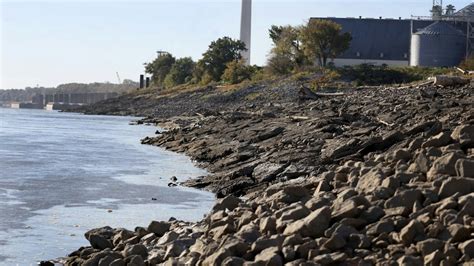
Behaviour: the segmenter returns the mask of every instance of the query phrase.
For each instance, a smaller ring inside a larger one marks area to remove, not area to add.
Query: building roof
[[[473,20],[474,20],[474,3],[472,3],[455,13],[455,16],[460,16],[470,18]]]
[[[464,36],[464,34],[456,28],[451,25],[451,24],[441,21],[437,21],[432,24],[416,32],[415,34],[420,35],[451,35]]]
[[[351,32],[352,38],[350,48],[337,58],[350,59],[385,60],[409,61],[409,57],[411,34],[411,20],[391,19],[369,19],[347,18],[319,18],[333,21],[341,25],[344,32]],[[424,28],[432,23],[432,21],[419,20],[421,21],[413,21],[414,31]]]

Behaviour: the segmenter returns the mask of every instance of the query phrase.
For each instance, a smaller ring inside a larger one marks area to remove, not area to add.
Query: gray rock
[[[380,220],[385,214],[384,210],[381,207],[377,206],[374,206],[370,207],[361,213],[360,218],[366,221],[370,224]]]
[[[330,250],[335,251],[342,248],[346,245],[346,242],[344,238],[339,234],[333,234],[323,245],[323,247]]]
[[[237,237],[243,240],[248,243],[250,243],[256,241],[261,235],[257,227],[251,224],[249,224],[244,226],[234,235]]]
[[[393,159],[393,160],[397,161],[401,160],[402,161],[408,161],[412,158],[412,154],[407,150],[403,149],[398,149],[394,151],[392,155]]]
[[[173,231],[170,231],[166,233],[161,237],[160,238],[157,243],[159,245],[163,245],[171,242],[179,238],[179,234]]]
[[[278,239],[272,238],[271,239],[267,238],[259,238],[253,243],[251,249],[254,253],[258,253],[268,248],[275,247],[279,249],[280,251],[282,243],[283,240],[282,239]]]
[[[130,245],[126,246],[123,252],[123,256],[127,258],[128,257],[136,255],[141,256],[144,260],[147,259],[148,255],[148,251],[146,247],[144,245],[140,244],[135,244],[137,245]]]
[[[453,243],[455,243],[465,241],[471,238],[471,233],[469,228],[463,225],[459,224],[453,224],[448,227],[448,230],[451,236],[450,242]]]
[[[430,167],[430,161],[424,153],[419,153],[416,157],[412,164],[410,166],[408,170],[411,172],[418,173],[426,173],[429,171]]]
[[[424,226],[420,222],[416,220],[412,220],[401,230],[399,235],[400,239],[400,240],[405,246],[409,246],[414,240],[417,235],[421,235],[424,234]]]
[[[269,139],[274,137],[280,134],[284,131],[284,128],[282,127],[277,127],[273,128],[266,130],[265,131],[260,133],[257,137],[259,141],[261,141]]]
[[[377,222],[368,226],[367,227],[367,234],[370,235],[379,235],[383,233],[388,233],[393,232],[395,228],[394,225],[393,221],[389,220],[385,220],[384,222],[383,220],[378,222]]]
[[[386,176],[382,170],[377,168],[374,168],[362,176],[360,178],[357,184],[356,189],[368,193],[373,191],[380,187],[382,183]]]
[[[85,233],[85,238],[89,240],[91,234],[92,235],[99,235],[107,239],[112,239],[115,234],[115,230],[108,226],[104,227],[90,230]]]
[[[283,265],[283,261],[282,257],[278,254],[278,250],[274,248],[269,248],[262,251],[262,252],[255,256],[255,260],[254,261],[258,263],[262,263],[264,265],[273,265],[278,266]]]
[[[118,260],[122,260],[123,258],[121,254],[113,252],[111,252],[106,256],[104,257],[99,260],[98,266],[108,266],[114,261],[120,259]]]
[[[283,171],[285,167],[285,165],[278,164],[266,162],[259,165],[255,167],[255,168],[252,175],[254,178],[260,182],[267,182],[271,181],[275,179],[277,175]]]
[[[460,159],[456,161],[455,167],[457,176],[462,177],[469,177],[474,178],[474,159]]]
[[[474,259],[474,239],[472,239],[467,241],[466,241],[460,244],[459,247],[459,248],[464,255],[472,259]]]
[[[303,199],[306,199],[310,197],[310,195],[309,190],[302,186],[292,185],[290,186],[286,186],[281,189],[281,187],[277,192],[273,194],[269,197],[268,198],[269,201],[275,200],[275,201],[284,203],[289,204],[300,201]],[[269,192],[267,189],[267,193]]]
[[[225,210],[227,209],[231,211],[238,207],[239,205],[242,201],[238,198],[234,196],[230,195],[226,197],[218,200],[217,201],[213,208],[213,212],[215,212],[221,210]]]
[[[405,190],[397,192],[396,195],[389,199],[385,202],[385,208],[390,208],[403,207],[407,208],[412,209],[415,202],[417,201],[422,202],[423,195],[422,194],[419,190],[413,189],[408,189],[410,190]]]
[[[368,249],[371,245],[371,243],[369,239],[366,235],[362,234],[351,234],[348,239],[348,245],[354,249]]]
[[[133,255],[126,258],[127,264],[127,266],[145,266],[145,263],[143,257],[139,255]]]
[[[270,216],[271,217],[265,217],[260,220],[260,231],[263,233],[272,233],[276,232],[276,220],[275,218]]]
[[[227,257],[227,258],[223,260],[222,265],[225,266],[242,266],[244,265],[246,261],[242,258],[238,257]]]
[[[279,218],[280,221],[294,221],[305,217],[310,214],[310,210],[303,205],[302,205],[299,203],[298,203],[290,209],[280,214],[282,215]]]
[[[107,239],[101,235],[96,234],[92,234],[90,235],[89,236],[89,241],[92,247],[98,249],[102,250],[108,248],[113,248],[113,246],[111,242]]]
[[[333,264],[345,261],[347,259],[347,255],[345,253],[339,252],[335,252],[333,253],[325,254],[317,256],[313,258],[313,261],[320,264],[325,265]]]
[[[424,258],[424,265],[433,266],[440,265],[440,263],[443,259],[444,255],[443,255],[442,251],[437,250],[428,255],[427,254]]]
[[[463,148],[466,149],[470,148],[474,148],[474,125],[463,125],[456,127],[451,136],[454,140],[458,141]]]
[[[463,159],[463,156],[458,153],[449,153],[439,158],[434,161],[432,166],[428,172],[427,175],[428,181],[432,181],[438,175],[443,175],[456,176],[456,170],[455,165],[458,159]]]
[[[408,255],[404,255],[397,260],[398,265],[403,266],[423,266],[423,260],[420,258]]]
[[[424,240],[417,243],[416,246],[417,250],[424,256],[428,255],[437,250],[442,250],[445,244],[445,242],[444,241],[432,238],[430,238],[425,240]]]
[[[451,196],[457,193],[461,195],[465,195],[471,193],[473,190],[474,183],[474,179],[467,178],[449,177],[449,178],[443,181],[439,191],[439,197],[443,199]]]
[[[202,265],[221,265],[224,260],[231,255],[229,251],[225,249],[221,248],[212,253],[204,259]]]
[[[296,234],[298,233],[303,236],[318,237],[323,235],[324,231],[328,228],[331,218],[331,212],[329,207],[323,207],[313,212],[305,218],[301,220],[296,221],[290,224],[285,228],[284,233],[286,235]]]
[[[108,256],[109,254],[109,252],[99,252],[92,254],[87,260],[86,259],[82,265],[87,266],[95,266],[99,264],[100,260]]]
[[[437,135],[432,137],[429,139],[424,143],[422,145],[423,148],[430,147],[440,147],[448,145],[452,140],[449,132],[442,132]]]
[[[233,239],[226,240],[222,247],[225,249],[233,256],[241,257],[245,255],[249,249],[249,244],[246,243],[238,239],[235,238]]]
[[[217,240],[221,238],[226,235],[234,233],[236,231],[234,226],[231,224],[224,224],[226,225],[218,226],[209,231],[210,235],[212,235],[215,240]],[[245,228],[247,226],[245,226],[241,228]],[[241,230],[242,232],[242,229]]]
[[[363,210],[363,208],[359,208],[357,207],[361,206],[358,201],[352,198],[345,201],[341,204],[339,206],[335,206],[333,211],[332,214],[333,219],[338,220],[340,220],[344,218],[352,218],[358,216]]]
[[[113,261],[108,265],[111,266],[124,266],[126,265],[124,260],[122,259],[117,259]]]
[[[285,261],[291,261],[295,259],[296,252],[293,246],[285,246],[287,247],[283,247],[282,252],[283,256]]]
[[[151,232],[160,237],[164,235],[167,231],[169,231],[171,224],[167,222],[161,221],[152,221],[149,225],[147,229],[148,232]]]

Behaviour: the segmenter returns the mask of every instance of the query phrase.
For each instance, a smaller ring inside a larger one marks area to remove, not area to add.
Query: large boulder
[[[132,245],[126,246],[122,254],[125,257],[130,257],[136,255],[141,256],[144,260],[147,259],[148,255],[148,251],[146,247],[144,245],[140,244],[135,244],[137,245]]]
[[[474,148],[474,125],[463,125],[456,127],[452,134],[451,133],[451,138],[459,142],[461,146],[462,147],[466,149],[470,148]]]
[[[474,188],[474,179],[468,178],[449,177],[449,178],[443,181],[439,191],[439,197],[443,199],[451,196],[457,193],[460,193],[460,195],[464,195],[468,194],[472,192]]]
[[[388,199],[385,203],[385,208],[389,208],[404,207],[410,209],[412,209],[415,202],[422,202],[423,195],[422,195],[421,191],[420,191],[416,189],[408,189],[410,190],[405,190],[397,192],[392,198]]]
[[[467,241],[466,241],[459,245],[459,248],[464,255],[470,257],[468,258],[474,259],[474,239],[472,239]]]
[[[164,235],[165,233],[169,231],[171,225],[170,224],[170,223],[162,221],[152,221],[148,226],[147,231],[150,232],[151,232],[160,237]]]
[[[279,254],[278,248],[272,247],[262,251],[262,252],[255,256],[255,260],[254,260],[257,264],[258,266],[259,264],[266,265],[270,265],[279,266],[283,265],[283,260],[281,256]]]
[[[401,244],[402,242],[405,246],[409,246],[414,241],[417,236],[424,235],[424,227],[422,223],[416,220],[412,220],[401,230],[399,236]]]
[[[446,132],[442,132],[437,135],[432,137],[429,139],[424,143],[422,145],[423,148],[430,147],[440,147],[448,145],[452,140],[450,136],[450,133]]]
[[[451,152],[439,158],[434,161],[432,166],[428,172],[427,175],[428,181],[430,181],[434,180],[437,175],[441,175],[456,176],[456,170],[455,165],[458,160],[463,158],[464,157],[461,153]]]
[[[322,236],[324,232],[329,226],[331,218],[331,211],[329,207],[324,207],[315,211],[310,214],[305,218],[301,220],[296,221],[290,224],[286,227],[284,231],[284,235],[301,234],[299,235],[313,237],[318,237]]]
[[[382,183],[386,176],[382,170],[378,168],[373,168],[368,172],[361,176],[356,186],[357,190],[362,191],[368,193],[372,192],[377,189],[382,185]]]
[[[219,211],[228,209],[227,210],[231,211],[238,207],[239,205],[242,201],[238,198],[232,195],[230,195],[228,196],[218,200],[217,201],[213,208],[213,212]]]
[[[464,177],[469,177],[474,178],[474,159],[460,159],[456,161],[455,168],[457,175],[457,176]]]

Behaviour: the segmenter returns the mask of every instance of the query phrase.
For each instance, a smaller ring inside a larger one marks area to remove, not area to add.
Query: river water
[[[215,197],[209,193],[183,188],[168,188],[169,178],[175,175],[180,181],[206,174],[205,170],[197,169],[187,157],[155,147],[140,144],[139,139],[154,134],[156,128],[149,126],[130,126],[131,117],[87,116],[79,114],[51,112],[41,110],[9,109],[0,108],[0,265],[36,265],[37,261],[61,257],[83,245],[88,244],[83,235],[89,229],[103,226],[124,227],[133,230],[135,226],[147,226],[151,220],[167,220],[171,217],[191,221],[199,220],[212,206]]]

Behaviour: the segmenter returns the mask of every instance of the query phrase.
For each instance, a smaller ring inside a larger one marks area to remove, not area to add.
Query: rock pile
[[[146,138],[143,142],[186,153],[209,169],[213,174],[186,184],[215,191],[219,197],[212,211],[199,223],[189,223],[172,219],[167,222],[153,222],[146,228],[138,227],[133,231],[106,227],[89,231],[85,234],[91,245],[74,252],[65,259],[65,265],[360,265],[471,265],[474,255],[474,90],[469,86],[455,89],[398,90],[392,89],[355,91],[347,97],[258,107],[245,107],[195,120],[190,124],[165,132],[154,138]]]

